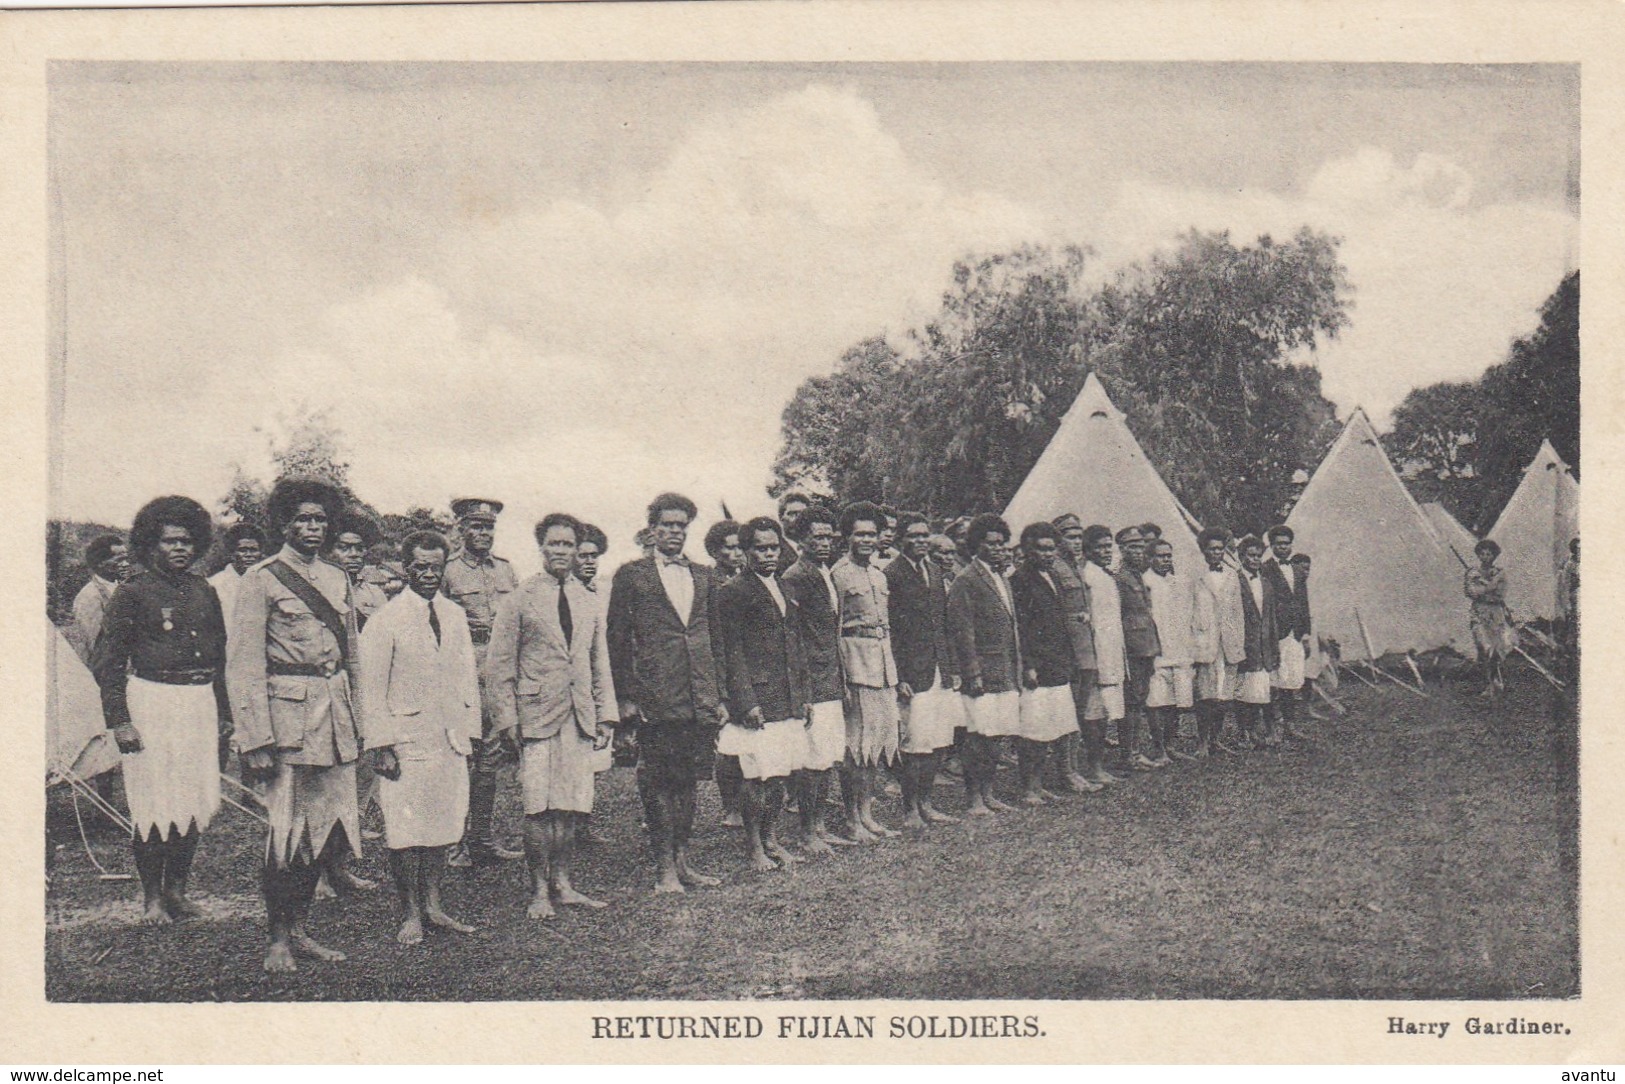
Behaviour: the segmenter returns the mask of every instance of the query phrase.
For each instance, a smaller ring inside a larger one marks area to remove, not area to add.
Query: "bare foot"
[[[866,816],[863,821],[864,827],[878,838],[896,838],[900,833],[895,830],[885,826],[873,818]]]
[[[331,885],[328,873],[324,870],[320,875],[314,891],[314,900],[331,900],[337,898],[337,893]]]
[[[675,870],[661,872],[653,891],[658,894],[683,894],[686,890]]]
[[[768,844],[765,848],[767,854],[783,866],[788,867],[801,859],[780,844]]]
[[[434,910],[425,910],[425,916],[431,923],[437,927],[449,930],[453,932],[464,934],[475,932],[476,927],[458,921],[442,911]]]
[[[322,945],[314,940],[305,931],[296,928],[292,933],[291,938],[294,949],[299,952],[325,962],[340,962],[346,960],[346,955],[342,952]]]
[[[743,828],[742,814],[736,812],[724,814],[721,822],[724,827],[731,828]]]
[[[817,838],[823,843],[832,847],[837,846],[855,846],[857,841],[840,836],[825,829],[820,829]],[[809,849],[813,849],[810,842]]]
[[[587,896],[570,886],[562,886],[554,889],[553,894],[555,900],[562,906],[577,906],[595,909],[601,909],[608,907],[606,903]]]
[[[297,964],[290,945],[285,941],[275,941],[269,947],[264,962],[264,970],[269,973],[294,973],[297,969]]]
[[[361,876],[347,869],[340,869],[334,874],[334,878],[340,887],[347,891],[353,891],[366,892],[375,890],[379,887],[376,881]]]
[[[804,848],[809,855],[829,856],[835,854],[832,846],[822,838],[815,836],[810,836],[803,843]]]
[[[942,812],[929,804],[922,804],[920,811],[925,821],[934,824],[954,824],[962,822],[960,818]]]
[[[909,829],[924,829],[926,826],[926,822],[918,811],[910,810],[903,819],[902,826]]]
[[[1048,800],[1043,795],[1041,791],[1032,790],[1025,792],[1021,800],[1023,804],[1032,807],[1042,806],[1048,804]]]
[[[685,865],[678,868],[678,878],[685,887],[716,887],[722,884],[721,878],[696,871]]]
[[[874,834],[860,821],[854,821],[849,824],[849,841],[860,844],[877,842],[879,837]]]
[[[986,804],[989,809],[996,813],[1008,812],[1013,811],[1013,807],[989,795],[986,799]]]
[[[165,907],[162,898],[155,898],[145,904],[140,921],[141,925],[152,926],[170,925],[173,921],[172,917]]]
[[[163,906],[176,921],[201,918],[204,914],[203,908],[183,895],[171,893],[166,893],[163,899]]]
[[[752,869],[759,872],[768,872],[779,869],[779,864],[767,856],[765,852],[752,855],[749,859],[749,864]]]
[[[545,920],[555,918],[555,911],[545,891],[536,894],[531,901],[527,908],[527,916],[534,920]]]
[[[978,817],[991,816],[994,812],[983,800],[978,799],[971,802],[966,811],[967,816]]]
[[[416,945],[422,943],[424,936],[424,932],[422,924],[419,918],[414,916],[404,921],[396,937],[397,942],[403,945]]]

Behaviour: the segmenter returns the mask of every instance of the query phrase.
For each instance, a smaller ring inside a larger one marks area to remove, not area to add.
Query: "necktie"
[[[441,629],[433,601],[429,599],[428,606],[429,624],[435,639],[437,647],[441,645]]]
[[[560,584],[558,596],[558,620],[568,649],[571,644],[573,629],[573,623],[571,611],[564,585]]]

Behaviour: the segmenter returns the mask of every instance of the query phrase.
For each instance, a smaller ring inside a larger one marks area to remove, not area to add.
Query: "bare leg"
[[[873,811],[874,797],[877,785],[878,771],[875,766],[866,765],[860,768],[859,778],[861,795],[858,810],[861,822],[868,831],[878,837],[887,838],[895,837],[900,833],[881,824],[875,817]]]
[[[829,834],[824,823],[822,809],[824,773],[798,769],[792,776],[792,785],[795,791],[804,847],[810,854],[829,855],[833,853],[833,848],[827,838]]]
[[[800,860],[780,842],[777,832],[777,826],[784,803],[784,779],[780,777],[762,781],[764,808],[760,828],[763,848],[767,855],[785,868]]]
[[[335,827],[319,855],[313,860],[291,867],[290,871],[297,874],[292,883],[290,940],[294,950],[326,962],[339,962],[347,958],[343,952],[322,945],[309,936],[304,927],[304,921],[314,896],[316,883],[322,868],[330,866],[337,856],[350,846],[343,829]]]
[[[996,813],[1013,811],[1013,807],[997,798],[995,792],[996,774],[1002,758],[1002,753],[1000,739],[985,736],[981,739],[983,746],[983,802],[991,810]]]
[[[756,871],[769,871],[777,868],[777,864],[765,852],[763,839],[764,799],[760,782],[752,779],[742,779],[740,799],[748,863]]]
[[[203,913],[201,908],[186,896],[190,872],[199,840],[199,833],[195,825],[184,834],[172,833],[165,857],[163,882],[163,903],[170,915],[177,920],[201,917]]]
[[[568,811],[555,811],[545,815],[552,821],[554,851],[551,860],[551,890],[556,901],[563,906],[578,906],[601,910],[606,904],[577,891],[572,884],[571,871],[578,833],[578,825],[586,814]]]
[[[861,843],[874,842],[878,837],[864,824],[862,814],[863,786],[863,768],[856,761],[850,750],[841,768],[840,783],[847,830],[852,840]]]
[[[714,887],[722,884],[719,877],[699,872],[692,867],[689,861],[689,848],[696,813],[697,793],[695,780],[691,776],[674,787],[672,794],[676,868],[679,880],[687,887]]]
[[[421,892],[420,855],[417,848],[401,848],[387,850],[388,861],[402,907],[403,922],[396,936],[397,942],[403,945],[416,945],[421,943],[424,937]]]
[[[922,756],[916,761],[918,805],[922,818],[928,823],[939,823],[944,824],[959,823],[959,819],[936,809],[932,800],[933,792],[943,754],[941,750]]]
[[[1039,743],[1023,738],[1017,738],[1018,771],[1022,792],[1021,802],[1029,806],[1039,806],[1047,803],[1041,783],[1041,779],[1044,766],[1044,747]]]
[[[985,801],[987,786],[985,780],[992,766],[988,761],[987,739],[978,734],[967,733],[961,749],[961,758],[968,799],[967,815],[979,817],[991,815],[994,811]]]
[[[450,847],[419,848],[418,857],[419,889],[423,899],[423,912],[428,921],[438,927],[460,933],[473,933],[476,927],[460,922],[444,911],[442,891]]]
[[[132,845],[135,861],[143,892],[143,911],[141,921],[142,925],[166,925],[172,923],[172,917],[164,905],[163,890],[164,874],[168,845],[162,840],[158,829],[154,828],[147,839],[133,838]]]
[[[922,829],[927,826],[920,808],[919,762],[921,758],[917,753],[899,753],[897,773],[900,779],[904,815],[902,823],[905,828]]]
[[[545,814],[527,814],[523,823],[524,848],[531,887],[531,899],[527,907],[527,917],[536,920],[551,919],[555,914],[548,891],[548,867],[551,855],[548,826],[544,819]],[[655,827],[655,821],[650,817],[651,832]]]
[[[290,901],[293,891],[291,870],[278,868],[273,857],[268,856],[262,871],[262,890],[267,909],[270,942],[263,967],[269,973],[289,973],[298,969],[291,943],[292,912]]]
[[[656,893],[680,893],[684,891],[676,865],[676,847],[674,835],[674,814],[669,793],[659,772],[641,763],[637,769],[637,782],[644,809],[657,875],[655,889]]]
[[[716,758],[713,775],[718,788],[723,817],[722,822],[725,827],[743,827],[741,798],[743,778],[738,757],[719,754]]]

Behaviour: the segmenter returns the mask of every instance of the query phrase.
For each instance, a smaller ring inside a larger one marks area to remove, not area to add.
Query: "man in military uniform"
[[[355,764],[361,747],[355,708],[357,629],[349,584],[344,572],[320,558],[344,503],[334,487],[315,480],[287,479],[277,483],[268,500],[268,523],[286,543],[278,555],[255,566],[241,581],[227,644],[226,684],[245,781],[263,786],[270,830],[262,881],[270,928],[270,945],[263,966],[272,973],[295,970],[295,951],[327,961],[343,960],[344,954],[318,944],[303,931],[320,870],[356,849],[360,839]]]
[[[462,550],[447,563],[440,591],[461,606],[466,613],[478,667],[482,678],[482,735],[468,760],[470,775],[469,815],[464,841],[449,863],[454,866],[488,865],[524,857],[522,851],[505,846],[496,839],[494,820],[499,768],[512,756],[500,736],[493,731],[493,720],[483,696],[483,671],[496,609],[502,598],[518,587],[517,577],[509,561],[492,554],[496,521],[504,503],[487,498],[464,497],[451,501],[451,508],[458,522]]]

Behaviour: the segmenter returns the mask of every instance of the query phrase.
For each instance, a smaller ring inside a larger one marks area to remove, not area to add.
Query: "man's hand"
[[[126,722],[116,726],[113,730],[114,739],[121,754],[131,754],[140,752],[144,747],[139,733],[132,723]]]
[[[228,765],[231,749],[231,739],[234,733],[234,725],[230,717],[217,719],[217,750],[219,770],[224,773]]]
[[[747,712],[740,724],[744,728],[750,730],[761,730],[765,725],[764,713],[758,705]]]
[[[249,784],[268,783],[276,777],[277,765],[274,752],[271,747],[267,746],[241,754],[240,767],[244,782]]]
[[[620,701],[620,719],[623,721],[632,721],[639,717],[639,710],[637,705],[633,701],[627,700]]]
[[[810,729],[814,721],[814,706],[811,702],[803,705],[802,714],[804,718],[804,729]]]
[[[947,682],[947,688],[951,691],[957,692],[961,690],[962,683],[959,675],[955,674],[948,677]]]
[[[719,703],[717,709],[717,714],[719,726],[726,726],[730,719],[730,714],[727,705]]]
[[[973,677],[963,681],[961,692],[965,695],[973,698],[980,697],[984,691],[983,684],[980,677]]]
[[[609,747],[614,737],[615,731],[612,725],[602,722],[598,722],[592,748],[596,751],[601,751]]]
[[[1028,668],[1024,674],[1024,684],[1027,689],[1036,689],[1038,686],[1038,675],[1036,669]]]
[[[371,750],[372,761],[375,773],[382,778],[394,781],[399,779],[401,775],[401,767],[399,759],[392,746],[383,746]]]
[[[900,703],[908,703],[912,698],[914,694],[910,685],[906,682],[899,682],[897,689],[897,695]]]

